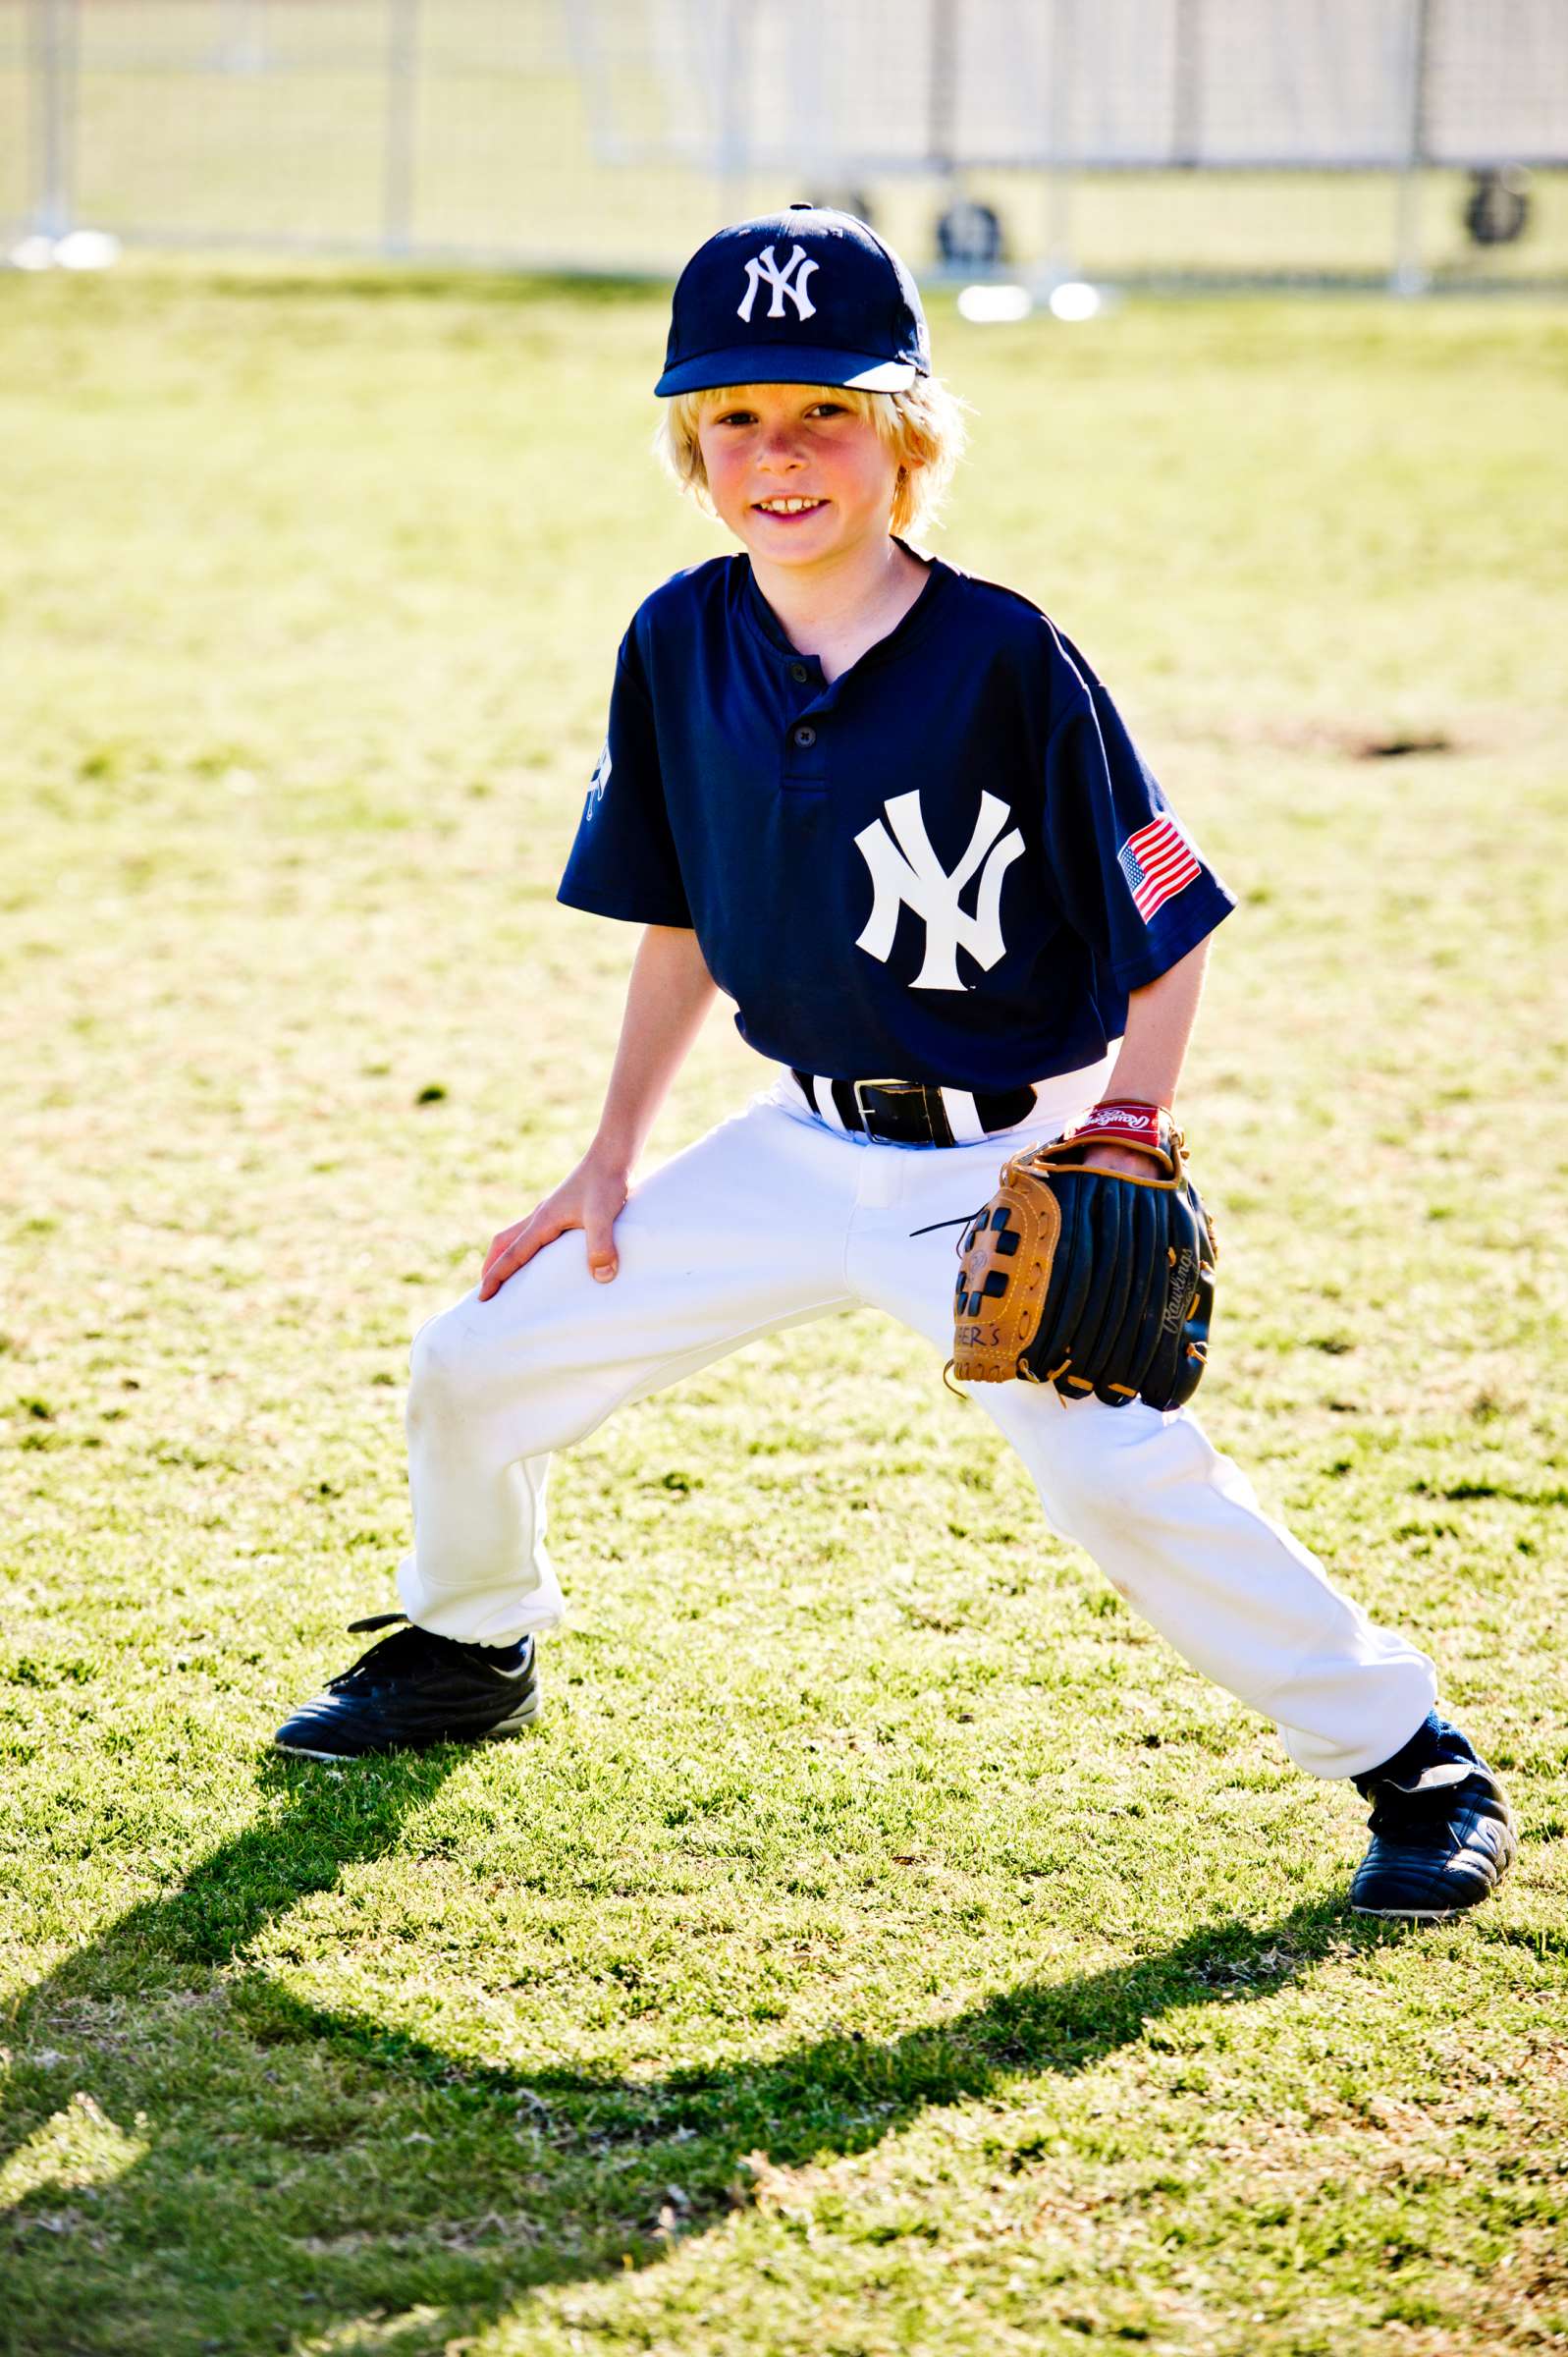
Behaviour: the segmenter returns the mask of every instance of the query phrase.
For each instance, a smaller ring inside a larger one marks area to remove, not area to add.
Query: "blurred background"
[[[926,276],[1206,284],[1568,285],[1568,7],[1560,0],[0,0],[0,232],[25,267],[101,259],[104,240],[494,261],[583,272],[671,272],[715,222],[799,195],[843,202],[874,219]]]

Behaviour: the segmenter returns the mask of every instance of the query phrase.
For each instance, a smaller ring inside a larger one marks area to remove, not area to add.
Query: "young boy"
[[[858,1301],[883,1307],[949,1352],[955,1237],[1010,1153],[1057,1136],[1105,1102],[1170,1108],[1197,1005],[1210,935],[1233,904],[1177,824],[1089,665],[1027,600],[917,554],[903,537],[945,486],[960,442],[956,406],[933,379],[918,293],[898,258],[849,215],[803,206],[719,232],[679,279],[664,375],[666,460],[743,547],[670,580],[639,608],[620,649],[609,726],[560,895],[569,904],[641,925],[619,1049],[594,1142],[556,1192],[492,1241],[479,1287],[415,1337],[407,1416],[416,1545],[399,1570],[406,1620],[279,1730],[283,1749],[335,1759],[514,1731],[539,1708],[534,1641],[563,1612],[543,1538],[547,1457],[615,1411],[761,1335]],[[1190,1662],[1277,1724],[1291,1758],[1314,1775],[1353,1779],[1375,1810],[1351,1903],[1376,1915],[1444,1916],[1480,1901],[1507,1869],[1515,1842],[1500,1785],[1462,1733],[1436,1715],[1433,1664],[1343,1598],[1185,1411],[1104,1404],[1012,1381],[974,1394],[1027,1462],[1050,1517]],[[741,1035],[781,1069],[772,1090],[631,1191],[630,1176],[658,1109],[719,990],[735,1002]],[[1138,1156],[1108,1142],[1087,1149],[1101,1168],[1142,1171]]]

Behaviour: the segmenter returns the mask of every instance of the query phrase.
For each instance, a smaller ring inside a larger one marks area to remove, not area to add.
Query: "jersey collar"
[[[895,657],[926,629],[951,583],[959,575],[940,557],[924,558],[894,534],[898,546],[926,569],[927,576],[918,597],[890,632],[872,644],[840,678],[845,678]],[[749,557],[742,553],[732,561],[740,568],[742,610],[754,631],[772,653],[787,663],[816,658],[804,655],[792,644],[757,584]]]

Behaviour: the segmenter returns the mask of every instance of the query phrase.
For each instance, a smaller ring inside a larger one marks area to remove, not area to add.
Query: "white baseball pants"
[[[619,1406],[648,1396],[757,1337],[857,1303],[883,1308],[948,1355],[958,1223],[988,1197],[1007,1154],[1056,1134],[1097,1098],[1102,1071],[1046,1082],[1030,1122],[1006,1134],[945,1149],[899,1147],[834,1129],[814,1115],[789,1077],[637,1185],[616,1227],[621,1273],[608,1285],[590,1279],[580,1232],[552,1242],[484,1304],[472,1291],[414,1337],[407,1417],[415,1547],[399,1567],[400,1598],[413,1622],[453,1638],[498,1644],[557,1625],[565,1607],[544,1542],[548,1454],[590,1434]],[[1053,1389],[1016,1382],[970,1390],[1026,1462],[1053,1526],[1084,1547],[1122,1595],[1196,1668],[1277,1725],[1291,1759],[1318,1776],[1347,1778],[1381,1764],[1415,1732],[1436,1696],[1433,1663],[1337,1592],[1315,1558],[1263,1510],[1243,1474],[1213,1449],[1192,1413],[1062,1399]]]

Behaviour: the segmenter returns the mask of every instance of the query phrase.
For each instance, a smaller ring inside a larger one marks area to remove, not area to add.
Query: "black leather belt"
[[[844,1130],[901,1144],[943,1146],[971,1141],[976,1124],[981,1136],[1010,1128],[1025,1121],[1036,1104],[1036,1091],[1030,1086],[986,1095],[889,1079],[847,1081],[812,1075],[791,1068],[792,1076],[821,1118],[831,1120],[830,1103]]]

